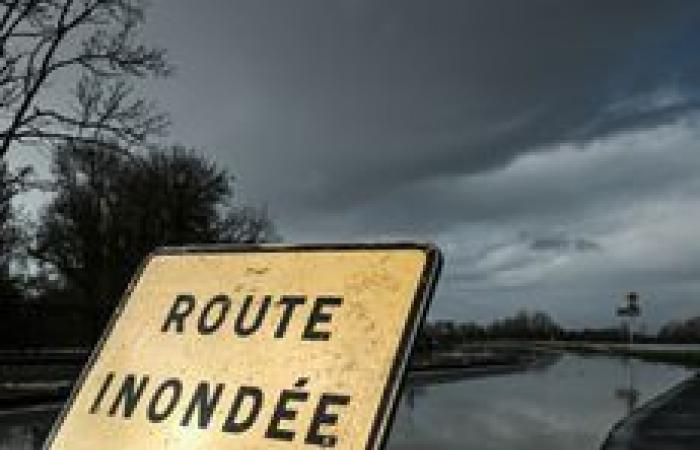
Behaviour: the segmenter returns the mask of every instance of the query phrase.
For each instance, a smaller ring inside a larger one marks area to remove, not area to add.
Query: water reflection
[[[51,424],[55,416],[58,412],[60,406],[56,405],[37,409],[30,409],[22,411],[15,411],[11,413],[5,412],[0,412],[0,450],[29,450],[40,449]]]
[[[625,370],[627,374],[627,382],[625,386],[619,387],[615,390],[615,397],[623,401],[626,406],[626,415],[630,415],[637,405],[639,400],[640,392],[636,387],[634,372],[634,360],[631,358],[626,358],[624,365],[626,366]]]
[[[688,376],[690,371],[660,364],[604,357],[586,357],[566,355],[556,363],[540,370],[449,382],[443,378],[439,383],[409,383],[400,406],[387,450],[424,450],[429,447],[444,450],[511,450],[574,450],[597,449],[612,425],[636,406]],[[59,406],[48,409],[9,414],[0,412],[0,450],[39,449]]]
[[[421,385],[417,391],[409,385],[399,410],[388,450],[415,450],[429,448],[439,448],[443,450],[536,449],[576,450],[597,449],[614,423],[627,414],[631,407],[664,390],[687,376],[690,372],[679,368],[637,361],[631,366],[623,359],[566,355],[557,363],[538,372],[529,372],[472,379],[447,384]],[[615,395],[620,386],[629,393],[636,391],[634,395],[625,395],[623,402]]]
[[[43,428],[35,426],[19,425],[6,427],[0,430],[0,449],[8,449],[19,450],[40,448],[43,438]]]

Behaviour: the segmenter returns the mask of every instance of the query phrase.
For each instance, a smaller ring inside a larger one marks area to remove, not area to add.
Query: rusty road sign
[[[424,314],[441,265],[440,253],[433,246],[412,244],[374,245],[218,247],[163,249],[150,256],[128,290],[102,340],[82,374],[74,392],[44,446],[48,449],[215,449],[232,448],[256,450],[332,448],[365,450],[381,448],[390,426],[410,349]]]

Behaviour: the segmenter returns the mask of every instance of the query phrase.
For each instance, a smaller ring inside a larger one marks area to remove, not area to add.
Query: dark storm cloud
[[[514,238],[478,248],[474,252],[464,251],[454,261],[459,268],[451,272],[448,276],[451,281],[461,283],[489,282],[505,273],[514,273],[541,264],[551,257],[579,252],[604,251],[603,247],[592,239],[571,236],[561,233],[548,235],[532,236],[525,232],[521,232]]]
[[[385,9],[378,7],[370,15],[378,20],[374,28],[345,30],[349,42],[372,40],[372,45],[323,56],[327,64],[335,66],[337,78],[321,89],[321,111],[310,105],[309,115],[319,117],[319,133],[332,132],[318,161],[323,172],[315,189],[303,198],[312,208],[336,210],[371,200],[375,196],[422,180],[477,173],[505,166],[521,154],[554,142],[583,140],[624,127],[671,118],[694,104],[684,99],[677,104],[638,111],[610,111],[619,99],[643,96],[674,82],[680,74],[656,68],[665,64],[663,53],[686,38],[686,11],[649,3],[618,10],[566,2],[500,7],[493,3],[463,2],[436,5],[422,2]],[[302,96],[320,89],[318,85],[299,83],[297,92]],[[629,71],[642,60],[655,61],[640,72]],[[378,32],[384,22],[393,25],[385,35]],[[298,68],[318,62],[302,58]],[[341,104],[338,110],[329,105]]]
[[[213,81],[220,83],[194,87],[202,98],[226,98],[246,109],[246,87],[265,100],[250,109],[263,108],[260,121],[216,138],[221,152],[237,151],[239,166],[253,173],[241,175],[263,197],[269,197],[287,214],[334,211],[365,204],[377,196],[427,179],[478,173],[505,166],[517,156],[552,143],[587,140],[616,130],[671,120],[696,105],[697,57],[682,50],[694,36],[700,6],[694,2],[635,1],[631,2],[575,1],[496,2],[492,1],[309,1],[277,2],[257,1],[214,2],[205,9],[188,2],[167,2],[167,8],[187,10],[182,29],[169,22],[166,35],[196,27],[189,37],[189,54],[175,54],[184,63],[208,55],[217,66],[198,69],[226,73]],[[615,109],[615,105],[631,98],[644,98],[670,86],[682,93],[673,104]],[[210,117],[214,123],[225,127],[227,117]],[[275,178],[261,176],[265,167],[276,174]]]
[[[566,251],[570,250],[585,251],[600,250],[601,248],[599,244],[591,240],[580,238],[573,239],[565,236],[557,236],[553,237],[535,238],[530,244],[530,249],[545,251],[549,250]]]
[[[380,233],[400,233],[405,236],[447,233],[465,223],[495,227],[512,225],[535,233],[542,226],[548,234],[550,224],[578,224],[588,218],[624,209],[643,201],[663,201],[678,195],[697,180],[700,155],[693,143],[699,136],[695,133],[681,131],[687,128],[698,129],[698,119],[692,119],[678,125],[649,132],[639,131],[619,138],[601,140],[588,147],[565,146],[561,149],[531,154],[501,170],[466,176],[437,178],[378,193],[362,207],[350,208],[319,216],[314,216],[304,227],[314,230],[327,229],[373,230]]]
[[[667,286],[668,304],[684,304],[689,289],[670,289],[676,273],[690,280],[700,249],[678,243],[687,238],[700,193],[698,140],[700,95],[700,2],[641,0],[614,1],[578,0],[560,1],[274,0],[159,0],[156,5],[149,35],[169,48],[180,69],[177,77],[155,91],[175,118],[174,138],[200,147],[232,170],[248,198],[268,205],[287,241],[406,239],[438,240],[447,253],[446,277],[433,312],[446,317],[509,310],[518,301],[531,301],[573,316],[597,305],[586,298],[600,298],[646,279]],[[560,306],[567,290],[556,283],[574,283],[578,289],[566,306]],[[670,199],[680,200],[659,217],[658,206]],[[653,246],[654,241],[664,241],[672,252]],[[477,290],[483,297],[464,299]],[[513,290],[523,287],[524,299]]]

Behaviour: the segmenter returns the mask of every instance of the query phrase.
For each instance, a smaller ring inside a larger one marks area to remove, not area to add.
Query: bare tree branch
[[[138,80],[150,76],[161,77],[169,75],[172,70],[163,49],[147,47],[139,42],[139,32],[145,16],[144,0],[14,0],[0,3],[0,109],[9,119],[0,131],[0,159],[4,156],[14,142],[26,142],[28,138],[54,141],[69,138],[88,141],[111,140],[126,145],[144,145],[151,137],[163,135],[169,123],[166,116],[156,111],[154,105],[141,99],[133,85]],[[50,79],[62,73],[76,77],[76,106],[68,110],[58,110],[45,104],[43,93]]]

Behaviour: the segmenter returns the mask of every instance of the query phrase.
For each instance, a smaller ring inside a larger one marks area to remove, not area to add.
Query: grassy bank
[[[625,357],[632,357],[643,361],[664,363],[689,368],[700,369],[700,351],[696,350],[670,349],[657,349],[629,348],[623,344],[588,343],[570,342],[542,342],[537,344],[540,347],[561,350],[579,354],[602,354]]]

